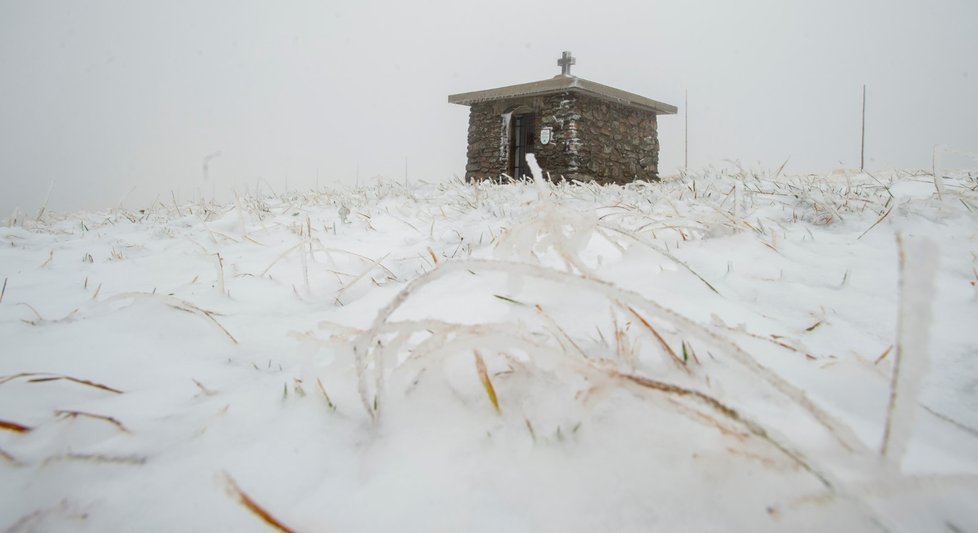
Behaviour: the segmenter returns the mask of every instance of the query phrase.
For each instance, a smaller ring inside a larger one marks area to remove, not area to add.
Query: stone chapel
[[[677,107],[571,75],[570,68],[577,60],[566,50],[558,61],[562,73],[550,79],[472,92],[450,95],[447,102],[470,106],[466,175],[467,180],[498,179],[503,175],[518,177],[531,175],[524,156],[532,152],[542,168],[555,180],[565,179],[606,183],[625,183],[635,180],[657,180],[659,143],[657,136],[657,114],[676,114]]]

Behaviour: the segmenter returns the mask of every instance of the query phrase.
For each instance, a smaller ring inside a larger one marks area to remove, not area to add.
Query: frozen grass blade
[[[689,373],[690,371],[685,360],[679,357],[662,336],[648,321],[631,306],[625,306],[628,311],[647,329],[652,333],[655,338],[659,343],[663,350],[670,358],[677,367]],[[685,352],[685,344],[683,347]]]
[[[131,433],[131,431],[117,419],[111,416],[95,414],[76,410],[56,410],[54,415],[70,418],[84,417],[103,421],[111,424],[124,433]]]
[[[87,380],[65,375],[58,375],[39,373],[21,373],[16,375],[0,378],[0,384],[21,377],[39,376],[27,380],[28,383],[42,383],[63,380],[95,388],[117,394],[123,394],[121,390],[102,384]]]
[[[207,396],[211,396],[217,393],[210,389],[197,380],[192,378],[192,382],[196,385],[203,395]]]
[[[130,293],[122,293],[114,296],[109,300],[126,299],[145,299],[158,301],[176,309],[198,315],[206,319],[223,332],[234,344],[238,344],[237,339],[214,318],[215,312],[202,309],[188,302],[171,296],[152,293],[128,292]]]
[[[769,431],[756,422],[751,420],[733,408],[725,404],[714,397],[699,391],[683,387],[669,383],[631,374],[612,372],[612,376],[639,386],[675,396],[691,398],[741,426],[750,433],[766,441],[771,444],[817,478],[827,488],[834,491],[837,484],[828,473],[817,468],[800,452],[789,447],[784,439],[773,437]]]
[[[475,365],[481,381],[489,399],[497,413],[501,413],[496,393],[487,370],[484,360],[481,354],[478,350],[473,350],[474,355]]]
[[[810,400],[803,390],[787,381],[760,363],[734,343],[702,325],[656,303],[637,293],[604,281],[532,264],[478,259],[470,260],[442,263],[439,267],[412,280],[383,308],[377,313],[371,326],[354,341],[358,386],[362,401],[370,414],[376,418],[378,402],[372,396],[368,384],[368,360],[373,359],[374,393],[379,396],[385,378],[382,351],[372,347],[376,333],[381,331],[391,315],[418,289],[452,273],[485,270],[533,277],[557,283],[565,287],[589,291],[655,315],[672,323],[686,334],[725,352],[746,369],[795,402],[807,412],[848,450],[861,452],[866,448],[853,430]]]
[[[891,352],[894,346],[893,345],[889,345],[874,361],[874,365],[877,365],[885,359]]]
[[[235,499],[240,504],[272,528],[284,533],[294,533],[295,530],[291,529],[273,516],[272,514],[259,504],[240,488],[234,479],[229,474],[224,473],[225,484],[228,495]]]
[[[32,428],[15,422],[0,419],[0,429],[18,433],[24,433],[28,432],[32,430]]]
[[[517,305],[522,306],[526,306],[527,304],[506,296],[497,294],[493,294],[494,297],[500,300],[508,302]]]
[[[321,379],[317,377],[317,381],[318,387],[330,410],[334,412],[337,408],[326,391]]]
[[[119,464],[135,466],[139,466],[144,465],[148,461],[147,457],[138,455],[113,455],[82,453],[70,452],[65,454],[52,456],[44,460],[45,465],[57,461],[76,461],[89,462],[101,464]]]
[[[865,235],[879,224],[890,215],[893,210],[894,205],[891,205],[874,223],[861,234],[857,238],[857,240],[861,239]]]
[[[17,464],[19,463],[14,456],[7,452],[1,448],[0,449],[0,458],[2,458],[8,462],[13,464]]]
[[[372,261],[370,265],[352,280],[348,282],[345,286],[339,289],[336,293],[335,297],[338,298],[349,289],[366,276],[377,266],[382,266],[381,263],[391,254],[389,253],[378,259]]]
[[[891,466],[898,469],[912,433],[914,417],[917,406],[917,395],[928,365],[928,346],[930,331],[932,302],[939,255],[937,245],[926,239],[907,239],[897,235],[900,277],[899,304],[894,361],[886,423],[883,435],[880,453]]]

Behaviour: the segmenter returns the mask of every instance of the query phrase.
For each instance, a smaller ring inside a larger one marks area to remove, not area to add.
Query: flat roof
[[[467,105],[517,97],[543,95],[569,91],[587,94],[598,98],[648,110],[660,114],[676,114],[678,110],[675,106],[574,76],[564,75],[558,75],[549,79],[473,92],[461,93],[448,96],[448,103]]]

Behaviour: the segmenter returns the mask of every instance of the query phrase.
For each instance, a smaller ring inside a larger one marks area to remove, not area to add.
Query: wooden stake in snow
[[[865,118],[866,96],[866,87],[863,83],[862,98],[861,140],[860,163],[860,170],[863,171],[864,169],[864,159],[865,137]]]
[[[688,170],[688,89],[684,93],[684,117],[685,121],[684,130],[684,170]]]
[[[937,245],[928,239],[905,238],[899,235],[897,239],[899,259],[899,302],[896,344],[889,402],[880,453],[889,464],[898,468],[906,449],[912,432],[919,388],[928,366],[928,345],[934,284],[939,258]]]

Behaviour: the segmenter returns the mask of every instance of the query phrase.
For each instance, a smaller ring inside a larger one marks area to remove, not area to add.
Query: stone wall
[[[509,126],[512,113],[532,112],[536,115],[533,150],[543,170],[551,172],[555,180],[558,175],[577,168],[576,151],[579,147],[575,122],[578,117],[574,96],[568,93],[510,99],[503,101],[473,104],[470,109],[466,179],[496,179],[502,174],[510,172],[509,135]],[[539,140],[539,130],[544,127],[552,127],[552,138],[549,144],[543,146]]]
[[[636,180],[657,180],[658,153],[657,124],[656,115],[651,112],[587,96],[579,96],[577,106],[580,117],[577,122],[580,140],[578,161],[579,175],[574,177],[583,181],[593,179],[600,183],[625,183]]]
[[[536,116],[533,152],[541,166],[555,181],[561,177],[603,183],[622,183],[638,179],[657,179],[658,145],[655,114],[572,92],[564,92],[550,95],[510,99],[471,105],[468,136],[468,162],[466,168],[466,179],[496,179],[502,174],[510,172],[509,125],[511,113],[533,112]],[[543,146],[539,140],[539,129],[552,127],[552,137],[549,144]]]

